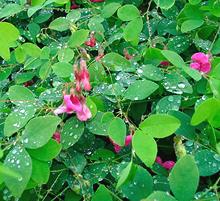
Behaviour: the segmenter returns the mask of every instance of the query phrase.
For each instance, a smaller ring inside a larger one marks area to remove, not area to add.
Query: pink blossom
[[[168,170],[171,170],[175,164],[175,162],[173,161],[167,161],[163,162],[161,158],[162,157],[157,156],[155,162],[157,163],[163,167]]]
[[[170,62],[168,61],[163,61],[159,64],[163,67],[166,67],[170,65]]]
[[[82,105],[82,110],[77,112],[76,111],[77,118],[81,121],[86,121],[92,117],[91,111],[89,109],[85,103]]]
[[[157,156],[155,162],[161,165],[163,164],[161,157]]]
[[[94,33],[89,40],[85,42],[85,45],[92,47],[95,47],[96,43],[96,38],[94,37]]]
[[[56,115],[64,113],[66,113],[70,114],[74,112],[80,112],[82,109],[82,105],[78,97],[74,95],[64,95],[63,101],[64,103],[56,109],[54,110],[54,114]]]
[[[190,65],[190,67],[204,73],[206,73],[210,72],[211,68],[211,64],[209,60],[209,55],[207,55],[201,52],[199,52],[194,54],[193,54],[191,58],[193,62]]]
[[[87,67],[85,60],[82,59],[80,62],[80,70],[81,68],[80,76],[81,82],[83,86],[86,91],[90,91],[91,89],[90,81],[90,77]]]
[[[59,144],[61,141],[61,136],[59,132],[56,132],[54,133],[52,138],[55,139]]]
[[[71,3],[71,9],[78,9],[79,7],[80,6],[76,4],[75,1],[76,0],[72,0]]]
[[[170,170],[174,167],[175,163],[174,161],[165,161],[162,165],[165,169]]]
[[[114,141],[110,139],[110,140],[114,147],[115,152],[118,153],[121,151],[122,147],[114,142]],[[125,141],[125,145],[123,146],[129,146],[132,140],[132,134],[131,134],[127,136],[126,135]]]

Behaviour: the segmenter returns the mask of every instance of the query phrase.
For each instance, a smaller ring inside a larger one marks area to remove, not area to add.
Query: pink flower
[[[96,43],[96,37],[95,39],[94,34],[89,40],[85,42],[85,45],[92,47],[95,47]]]
[[[114,147],[115,152],[118,153],[121,151],[122,147],[114,142],[114,141],[110,139],[110,140]],[[123,146],[129,146],[132,140],[132,134],[131,134],[127,136],[126,135],[125,141],[125,145]]]
[[[85,60],[81,59],[80,63],[81,73],[80,71],[80,76],[81,82],[83,86],[86,91],[90,91],[91,89],[90,81],[90,77],[87,67]]]
[[[170,65],[170,62],[168,61],[163,61],[159,64],[163,67],[166,67]]]
[[[61,136],[59,132],[55,132],[52,137],[52,138],[58,142],[59,144],[61,141]]]
[[[161,157],[157,156],[155,162],[161,165],[163,164]]]
[[[81,121],[86,121],[92,117],[91,111],[89,109],[85,103],[82,105],[82,110],[77,112],[76,111],[77,118]]]
[[[78,9],[79,7],[80,6],[76,4],[75,1],[76,0],[72,0],[71,3],[71,9]]]
[[[193,54],[191,58],[193,62],[190,65],[190,67],[204,73],[206,73],[210,72],[211,68],[211,64],[209,60],[209,55],[207,55],[201,52],[199,52],[194,54]]]
[[[165,169],[170,170],[174,167],[175,163],[174,161],[167,161],[162,164],[162,165]]]
[[[155,162],[157,163],[163,167],[168,170],[171,170],[175,164],[175,162],[173,161],[167,161],[163,162],[161,158],[162,157],[157,156]]]
[[[54,114],[56,115],[64,113],[66,113],[70,114],[74,112],[80,112],[82,109],[82,105],[78,97],[74,95],[64,95],[63,101],[64,103],[55,110],[54,109]]]

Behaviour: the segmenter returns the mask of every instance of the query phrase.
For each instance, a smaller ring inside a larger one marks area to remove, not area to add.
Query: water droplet
[[[184,89],[186,85],[183,83],[179,83],[178,86],[180,89]]]

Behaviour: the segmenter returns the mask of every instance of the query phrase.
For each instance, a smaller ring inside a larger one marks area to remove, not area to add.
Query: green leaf
[[[187,155],[180,159],[179,159],[171,171],[169,177],[169,182],[171,190],[177,199],[179,201],[191,201],[193,198],[198,186],[199,182],[199,172],[194,159],[193,156]]]
[[[136,154],[146,166],[150,167],[154,164],[157,154],[157,145],[155,141],[151,135],[146,134],[143,132],[139,130],[137,131],[136,131],[133,137],[132,141],[132,145],[134,149]]]
[[[23,50],[25,51],[26,55],[28,55],[35,58],[39,57],[41,54],[41,49],[36,45],[32,43],[24,43],[22,46]]]
[[[177,118],[181,122],[181,126],[175,131],[175,134],[184,136],[185,137],[189,139],[195,139],[195,127],[194,127],[190,124],[191,118],[191,117],[184,113],[179,111],[169,111],[169,114]]]
[[[0,22],[0,40],[3,41],[8,44],[13,42],[17,40],[19,37],[19,32],[17,28],[13,25],[7,22]]]
[[[198,167],[200,176],[210,176],[220,171],[220,164],[219,155],[207,149],[203,149],[205,150],[200,150],[196,152],[195,157],[196,163]]]
[[[154,1],[157,5],[159,7],[162,9],[168,9],[172,7],[175,3],[175,0],[154,0]]]
[[[117,117],[115,118],[110,122],[108,130],[108,134],[111,139],[117,144],[121,146],[124,146],[125,142],[126,132],[126,126],[124,122],[121,118]]]
[[[175,66],[179,67],[180,68],[183,66],[185,66],[185,63],[183,59],[176,53],[172,51],[168,50],[162,50],[161,52],[165,58],[169,61]]]
[[[4,178],[7,177],[8,177],[12,178],[17,179],[21,178],[21,175],[15,171],[10,168],[6,166],[0,162],[0,184],[4,182]]]
[[[194,125],[194,126],[199,124],[206,120],[210,119],[212,116],[216,111],[216,110],[219,111],[220,107],[220,102],[219,100],[214,98],[209,98],[211,99],[208,99],[203,102],[195,109],[195,113],[193,115],[191,120],[191,124]]]
[[[159,88],[159,85],[151,81],[147,80],[137,80],[129,86],[125,92],[124,96],[126,99],[133,100],[142,100],[148,97]]]
[[[49,26],[50,29],[62,32],[63,31],[65,31],[69,29],[69,20],[67,20],[67,19],[63,17],[58,17],[60,18],[57,18],[50,23]]]
[[[35,103],[35,99],[34,95],[30,90],[25,87],[17,85],[15,85],[10,87],[8,92],[9,94],[10,101],[16,105],[18,105],[31,104]]]
[[[50,173],[50,167],[48,163],[49,162],[44,162],[34,159],[32,159],[32,172],[31,179],[39,185],[46,184],[48,181]]]
[[[142,65],[137,71],[138,74],[141,75],[142,75],[147,78],[154,81],[159,81],[163,79],[164,77],[164,75],[163,71],[159,68],[151,64],[147,64],[149,65]]]
[[[108,128],[110,123],[114,116],[113,117],[108,119],[107,121],[103,122],[102,123],[102,118],[104,114],[105,113],[99,112],[97,112],[96,116],[90,121],[87,123],[87,127],[90,132],[97,135],[108,136]]]
[[[17,173],[21,175],[21,177],[17,178],[10,177],[6,177],[4,178],[4,182],[11,192],[12,195],[16,197],[20,197],[25,189],[31,176],[32,168],[32,163],[31,159],[29,155],[23,147],[17,145],[9,152],[3,164],[10,168]]]
[[[10,17],[22,11],[24,8],[22,5],[20,5],[13,3],[8,3],[10,4],[5,4],[7,5],[3,8],[1,8],[0,13],[0,18]]]
[[[219,54],[220,52],[220,38],[218,38],[215,42],[211,51],[213,55],[214,54]]]
[[[180,121],[176,118],[170,115],[166,114],[155,114],[150,116],[141,123],[139,127],[145,133],[149,134],[154,137],[157,138],[164,138],[168,136],[173,134],[180,126]],[[164,129],[165,128],[167,129]]]
[[[67,63],[71,61],[74,57],[74,51],[72,49],[68,48],[64,48],[63,50],[63,48],[59,50],[58,53],[58,60],[61,62],[67,62]]]
[[[142,18],[139,17],[139,18],[134,19],[128,23],[124,30],[124,37],[126,41],[130,41],[133,42],[133,40],[136,44],[137,45],[136,41],[139,42],[139,36],[143,28],[143,22]]]
[[[189,32],[203,25],[204,21],[202,20],[187,20],[183,22],[181,26],[181,32],[185,33],[188,32]]]
[[[148,197],[147,198],[147,199],[142,200],[144,201],[151,201],[155,200],[162,201],[177,201],[177,200],[166,192],[160,191],[156,191],[154,192]]]
[[[165,89],[169,92],[177,94],[181,94],[186,93],[191,94],[193,93],[193,89],[191,85],[188,81],[184,76],[179,74],[180,73],[172,72],[169,74],[168,74],[164,77],[163,84]]]
[[[77,47],[83,44],[88,38],[89,34],[89,30],[82,29],[80,30],[79,30],[73,33],[70,38],[68,43],[70,47]]]
[[[29,121],[25,128],[24,132],[22,136],[23,141],[24,145],[26,148],[35,149],[41,147],[47,143],[56,131],[57,127],[61,121],[61,119],[60,118],[56,116],[52,116],[48,115],[49,116],[45,116],[37,117]]]
[[[48,143],[41,147],[37,149],[27,149],[27,150],[31,157],[41,161],[50,161],[56,157],[60,152],[61,150],[61,146],[56,140],[50,139]]]
[[[132,66],[130,61],[129,61],[125,58],[117,53],[112,52],[107,54],[106,54],[102,60],[103,64],[108,68],[113,71],[134,71],[134,68]]]
[[[99,200],[111,201],[113,200],[111,195],[109,191],[104,185],[100,185],[98,189],[97,189],[95,193],[92,197],[92,201],[101,201]]]
[[[66,19],[70,20],[73,24],[74,23],[78,20],[79,20],[81,16],[81,12],[78,10],[73,10],[71,11],[67,14]]]
[[[131,176],[133,170],[134,172],[136,168],[135,167],[132,161],[130,162],[129,163],[122,171],[121,171],[119,179],[116,186],[116,189],[120,188],[125,182],[126,184],[126,181],[128,181],[130,176]]]
[[[36,113],[36,108],[32,105],[25,104],[15,109],[14,111],[9,114],[5,120],[4,129],[4,135],[8,137],[10,136],[21,129],[33,116],[34,118],[35,111]]]
[[[102,17],[107,18],[111,17],[113,14],[114,16],[114,14],[121,5],[122,4],[115,2],[111,2],[113,3],[110,3],[104,6],[102,10]]]
[[[45,80],[49,75],[51,71],[51,63],[52,62],[49,61],[45,62],[45,63],[41,65],[39,72],[39,77],[43,80]]]
[[[92,117],[95,117],[97,113],[97,106],[96,105],[91,98],[92,97],[87,97],[86,100],[86,104],[90,110],[92,114]]]
[[[199,4],[202,0],[189,0],[189,2],[190,4],[195,5]]]
[[[83,122],[79,121],[76,117],[72,117],[66,121],[61,134],[61,143],[63,147],[63,149],[66,149],[73,145],[79,140],[82,135],[84,131],[84,126]]]
[[[35,75],[35,73],[31,72],[26,72],[22,73],[17,73],[15,80],[15,81],[17,84],[21,84],[31,80]]]
[[[130,21],[140,16],[140,13],[136,6],[130,4],[126,4],[128,5],[125,5],[119,8],[117,12],[118,17],[123,21]]]
[[[151,193],[153,192],[153,180],[151,175],[147,170],[140,166],[138,166],[132,178],[126,183],[121,187],[122,193],[128,200],[137,201],[139,201],[145,198]]]
[[[59,63],[55,63],[52,67],[54,73],[59,77],[70,77],[71,75],[72,72],[73,74],[73,67],[70,63],[62,62],[57,62]]]
[[[170,111],[175,110],[173,111],[178,111],[181,104],[181,96],[175,95],[171,95],[169,96],[165,96],[161,99],[158,102],[156,106],[156,113],[168,113]]]

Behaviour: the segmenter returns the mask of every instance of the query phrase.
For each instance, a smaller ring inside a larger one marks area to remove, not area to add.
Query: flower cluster
[[[161,158],[162,157],[157,156],[156,159],[156,161],[154,161],[163,167],[168,170],[170,170],[174,167],[175,163],[174,161],[167,161],[163,162]]]
[[[211,68],[211,64],[209,60],[211,58],[209,58],[210,56],[201,52],[199,52],[194,54],[193,54],[191,58],[193,62],[190,65],[190,67],[199,71],[203,73],[207,73],[210,72]]]
[[[118,153],[121,151],[122,147],[121,146],[117,144],[113,141],[110,139],[110,140],[114,147],[115,152]],[[127,136],[126,135],[124,147],[125,146],[131,145],[130,144],[132,140],[132,134],[131,134]]]
[[[91,90],[90,79],[89,73],[87,67],[85,59],[81,59],[80,64],[80,68],[78,68],[78,65],[74,65],[75,83],[75,90],[73,87],[70,91],[70,94],[65,94],[64,92],[63,100],[63,104],[58,107],[53,113],[57,115],[63,113],[71,114],[75,112],[77,117],[80,121],[86,121],[91,118],[92,115],[89,109],[86,104],[86,98],[83,96],[82,91],[83,88],[86,92]]]

